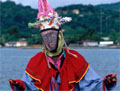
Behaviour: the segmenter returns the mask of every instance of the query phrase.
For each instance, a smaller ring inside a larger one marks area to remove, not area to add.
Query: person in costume
[[[29,23],[29,26],[34,26],[32,27],[40,28],[40,34],[42,38],[43,42],[43,48],[42,52],[37,53],[36,55],[31,58],[26,68],[22,79],[21,80],[17,80],[11,79],[9,81],[11,87],[13,91],[109,91],[113,90],[116,85],[117,81],[116,74],[110,74],[104,77],[104,79],[100,78],[92,68],[87,62],[82,55],[75,51],[68,48],[63,36],[63,32],[61,28],[61,25],[67,22],[70,22],[72,18],[68,17],[62,18],[58,16],[57,12],[54,11],[49,4],[47,0],[39,0],[39,11],[37,17],[38,21],[34,23]],[[65,48],[62,47],[65,45]]]

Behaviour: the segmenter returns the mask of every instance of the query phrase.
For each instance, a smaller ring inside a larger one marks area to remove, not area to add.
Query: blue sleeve
[[[25,91],[39,91],[36,87],[35,88],[34,81],[29,75],[28,76],[25,72],[21,80],[22,81],[23,81],[25,85]],[[13,86],[13,89],[16,91],[20,91],[20,89],[15,86]]]
[[[26,88],[25,86],[25,91],[37,91],[39,90],[35,87],[34,82],[34,81],[29,75],[28,76],[25,72],[21,80],[23,80],[25,84]]]
[[[90,66],[86,74],[82,80],[76,85],[77,91],[79,90],[82,91],[103,91],[103,81],[96,73]]]

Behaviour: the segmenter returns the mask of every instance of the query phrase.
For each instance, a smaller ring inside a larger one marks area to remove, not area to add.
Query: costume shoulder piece
[[[25,74],[26,72],[30,77],[34,79],[35,81],[34,85],[39,89],[41,90],[45,89],[43,90],[49,90],[49,88],[50,84],[47,83],[49,83],[50,83],[50,79],[51,79],[50,76],[51,78],[50,73],[50,71],[48,67],[45,54],[42,52],[39,53],[35,55],[35,56],[31,58],[25,70]],[[49,74],[49,75],[45,75],[48,74]],[[47,84],[48,84],[47,86],[46,84]]]
[[[44,53],[42,52],[40,52],[38,53],[30,59],[29,63],[27,64],[27,68],[29,65],[29,67],[33,66],[34,67],[35,66],[36,67],[39,61],[40,64],[42,62],[40,61],[44,55]],[[37,63],[37,64],[36,65],[36,63]]]
[[[74,74],[69,74],[68,78],[70,79],[68,79],[69,83],[74,83],[75,82],[76,83],[80,81],[84,76],[86,73],[89,67],[89,65],[82,55],[78,53],[78,52],[73,50],[69,50],[70,52],[71,53],[76,55],[78,57],[75,57],[71,55],[68,53],[67,52],[66,48],[65,50],[67,59],[66,63],[67,62],[68,67],[68,71],[69,73],[73,73]]]
[[[26,67],[25,71],[28,75],[31,76],[32,78],[34,78],[34,79],[39,79],[40,81],[41,77],[39,77],[40,75],[42,75],[42,72],[45,70],[45,68],[48,68],[48,66],[46,65],[47,64],[46,58],[45,58],[45,54],[42,52],[37,53],[35,56],[32,57],[32,58],[30,59],[29,63],[27,64],[27,67]],[[39,75],[39,76],[38,75]]]

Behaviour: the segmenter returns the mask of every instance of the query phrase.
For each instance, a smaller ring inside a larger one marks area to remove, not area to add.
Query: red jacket
[[[78,56],[76,57],[75,57],[72,55],[66,52],[68,51],[65,49],[65,54],[66,56],[64,62],[62,66],[59,70],[54,70],[53,68],[49,69],[47,63],[45,55],[43,52],[41,52],[37,54],[33,57],[32,57],[27,66],[25,72],[31,77],[35,80],[35,81],[34,85],[39,89],[44,91],[48,90],[50,91],[51,78],[54,77],[56,77],[56,73],[59,72],[60,74],[61,82],[60,87],[60,91],[64,90],[68,91],[69,90],[73,90],[74,88],[73,83],[77,83],[83,78],[86,73],[88,69],[89,65],[83,57],[84,56],[82,56],[77,52],[73,50],[70,50],[70,52]]]

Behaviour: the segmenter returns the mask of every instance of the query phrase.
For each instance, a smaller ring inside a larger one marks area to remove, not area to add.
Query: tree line
[[[59,14],[59,15],[63,17],[67,16],[72,17],[72,22],[69,23],[62,26],[62,27],[65,31],[64,33],[65,39],[69,45],[69,43],[72,43],[84,40],[91,40],[98,41],[102,40],[101,37],[108,37],[115,42],[119,39],[120,33],[120,14],[119,16],[120,11],[119,8],[115,8],[120,4],[120,2],[119,2],[115,4],[110,6],[109,4],[107,7],[107,5],[103,7],[103,5],[94,6],[92,5],[81,5],[83,4],[75,5],[71,5],[63,7],[59,7],[55,9]],[[42,42],[42,40],[40,36],[39,29],[32,28],[28,28],[28,23],[31,22],[35,22],[36,20],[36,16],[38,11],[37,9],[33,9],[29,6],[24,6],[20,4],[16,4],[15,2],[11,1],[2,2],[0,1],[1,8],[0,15],[1,19],[0,24],[0,44],[4,45],[5,42],[13,41],[17,41],[22,38],[26,38],[28,42],[30,45],[35,44],[41,44]],[[110,7],[112,6],[112,9],[105,9],[108,8],[108,6]]]

